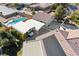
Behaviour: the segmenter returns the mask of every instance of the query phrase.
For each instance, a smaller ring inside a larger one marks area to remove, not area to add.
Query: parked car
[[[25,4],[19,4],[16,9],[18,10],[22,10],[25,6]]]

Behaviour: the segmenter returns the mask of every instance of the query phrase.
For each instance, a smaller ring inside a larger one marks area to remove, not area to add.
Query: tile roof
[[[65,31],[61,30],[60,31],[62,35],[63,35],[66,40],[69,33]]]
[[[46,23],[50,21],[52,17],[51,15],[44,12],[39,12],[33,16],[33,19]]]
[[[68,43],[73,50],[76,55],[79,55],[79,29],[74,29],[76,30],[65,30],[67,31],[60,30],[61,34],[62,34],[66,41],[64,44]],[[63,40],[64,40],[64,39],[63,38]],[[64,47],[63,46],[63,48],[64,48]]]
[[[67,37],[67,39],[73,39],[78,38],[79,40],[79,29],[74,29],[76,30],[70,30],[66,31],[69,32],[69,33]]]
[[[67,39],[79,39],[79,29],[74,29],[76,30],[60,30],[60,31],[65,38],[65,39],[69,40]]]
[[[57,39],[64,51],[67,56],[76,56],[77,55],[73,48],[71,46],[73,45],[70,45],[69,41],[68,43],[68,39],[67,41],[59,29],[55,34],[55,35]]]

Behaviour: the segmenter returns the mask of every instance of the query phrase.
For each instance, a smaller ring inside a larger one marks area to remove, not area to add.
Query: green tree
[[[61,5],[60,5],[56,8],[55,13],[55,17],[57,20],[58,21],[62,20],[64,17],[64,7]]]
[[[61,5],[65,8],[67,8],[69,4],[67,3],[60,3],[60,5]]]
[[[11,30],[11,34],[17,39],[23,41],[26,39],[27,39],[27,35],[26,34],[22,34],[19,32],[15,30]]]
[[[3,44],[5,45],[3,46],[8,45],[12,43],[15,43],[15,39],[12,37],[14,36],[12,36],[8,33],[4,31],[2,31],[1,33],[0,31],[0,35],[2,44]]]
[[[0,27],[2,27],[1,21],[0,23]]]
[[[55,3],[51,5],[51,7],[54,11],[59,5],[59,3]]]
[[[3,39],[7,37],[7,33],[4,31],[3,30],[0,34],[1,35],[1,39]]]
[[[10,43],[8,39],[6,38],[4,39],[0,39],[0,47],[8,46]]]
[[[17,42],[13,36],[11,34],[10,36],[11,32],[9,35],[9,32],[1,31],[0,34],[0,47],[4,48],[3,49],[3,54],[12,55],[17,55],[17,53],[22,47],[23,40],[22,42],[21,40]],[[17,31],[13,31],[13,33],[19,35],[17,33]],[[20,36],[18,36],[18,37],[19,37]],[[14,48],[15,48],[15,49],[14,50]]]
[[[35,15],[35,11],[32,11],[32,15]]]
[[[2,39],[0,39],[0,47],[4,46],[2,44]]]
[[[35,9],[33,7],[32,15],[33,15],[37,14],[35,13]]]

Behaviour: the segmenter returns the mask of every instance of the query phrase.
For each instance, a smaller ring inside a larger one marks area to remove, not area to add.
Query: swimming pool
[[[64,24],[63,27],[63,28],[68,29],[78,29],[78,27],[76,26],[68,25]]]
[[[9,25],[13,25],[21,21],[27,20],[29,18],[23,17],[16,19],[9,23],[7,24]]]

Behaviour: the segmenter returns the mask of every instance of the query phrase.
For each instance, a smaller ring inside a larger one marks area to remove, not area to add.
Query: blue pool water
[[[78,27],[76,26],[66,25],[62,26],[66,29],[78,29]]]
[[[21,21],[27,20],[29,18],[27,18],[23,17],[19,18],[7,24],[10,25],[8,24],[13,25]]]

